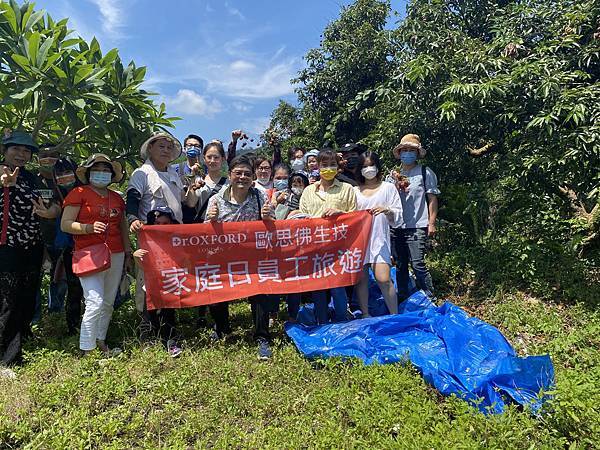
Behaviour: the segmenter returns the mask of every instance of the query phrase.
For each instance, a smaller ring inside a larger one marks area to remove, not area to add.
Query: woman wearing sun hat
[[[105,342],[106,335],[113,311],[113,306],[125,264],[132,266],[132,252],[128,234],[128,225],[125,219],[125,203],[118,193],[107,188],[110,184],[122,181],[124,174],[121,163],[111,160],[106,154],[92,154],[84,164],[77,168],[76,174],[83,185],[72,189],[64,200],[64,210],[61,222],[61,230],[74,235],[75,249],[73,256],[73,271],[79,275],[84,294],[85,308],[80,330],[80,348],[86,355],[97,347],[106,354],[112,354]],[[92,273],[81,274],[81,267],[77,267],[78,254],[105,244],[108,248],[110,265]]]
[[[410,264],[415,275],[417,287],[432,295],[433,289],[432,279],[425,262],[426,239],[435,235],[438,209],[438,202],[437,197],[440,193],[437,177],[429,167],[416,163],[425,157],[426,151],[421,144],[420,137],[415,134],[406,134],[393,150],[394,157],[401,162],[401,166],[392,172],[386,181],[394,183],[398,189],[402,206],[402,224],[399,228],[395,228],[391,230],[393,253],[397,268],[397,281],[398,297],[401,302],[408,296],[409,275],[408,270]]]
[[[31,135],[24,132],[6,130],[2,142],[2,157],[0,163],[0,376],[12,376],[11,372],[3,367],[20,361],[23,340],[29,332],[29,325],[33,315],[36,297],[40,282],[40,272],[42,263],[43,247],[40,225],[40,218],[52,219],[60,215],[60,207],[56,204],[44,202],[39,193],[43,187],[39,178],[25,168],[38,148]]]

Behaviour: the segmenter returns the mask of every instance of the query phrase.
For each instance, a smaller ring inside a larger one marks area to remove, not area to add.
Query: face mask
[[[112,172],[105,172],[91,171],[89,176],[91,184],[96,187],[102,188],[107,186],[111,183],[112,177]]]
[[[198,158],[200,154],[201,150],[197,147],[188,147],[190,148],[186,148],[186,154],[188,158]]]
[[[51,157],[47,157],[45,158],[41,158],[39,159],[39,163],[41,168],[49,169],[51,168],[55,165],[58,160],[59,159]]]
[[[417,155],[416,152],[401,152],[400,155],[400,159],[402,163],[407,164],[411,164],[415,163],[417,159]]]
[[[288,188],[288,179],[277,179],[279,180],[274,180],[274,187],[276,191],[282,191]]]
[[[291,167],[293,172],[295,172],[302,171],[304,168],[304,163],[303,159],[296,159],[292,162]]]
[[[304,189],[305,188],[299,187],[292,187],[291,189],[292,193],[298,197],[300,197],[301,196]]]
[[[376,177],[378,173],[378,169],[374,166],[369,166],[362,169],[361,168],[361,173],[365,179],[370,180]]]
[[[320,173],[320,177],[327,181],[330,181],[334,179],[338,172],[338,171],[337,167],[329,167],[327,168],[321,168],[319,172]]]
[[[257,181],[262,185],[264,186],[268,184],[270,180],[270,177],[257,177]]]
[[[63,175],[56,177],[56,182],[58,186],[65,188],[70,188],[74,186],[76,181],[75,179],[75,175],[72,173]]]
[[[357,168],[359,157],[356,155],[351,155],[353,156],[349,156],[346,160],[346,168],[350,170],[353,170]]]

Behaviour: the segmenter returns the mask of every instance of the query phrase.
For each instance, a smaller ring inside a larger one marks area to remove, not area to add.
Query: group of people
[[[279,146],[275,145],[272,159],[251,153],[237,156],[237,144],[245,133],[235,130],[227,151],[218,139],[205,144],[199,135],[189,135],[182,144],[169,133],[156,132],[143,143],[139,151],[143,163],[130,174],[124,194],[108,187],[123,182],[126,175],[122,163],[98,152],[79,165],[51,144],[38,146],[29,133],[7,131],[2,141],[0,213],[0,367],[20,362],[23,341],[29,336],[41,285],[43,259],[51,263],[51,286],[62,276],[68,287],[66,297],[67,332],[79,335],[80,348],[86,355],[98,349],[108,355],[120,352],[107,346],[106,337],[119,287],[127,273],[136,274],[136,307],[141,315],[140,334],[160,339],[173,358],[181,353],[176,330],[175,309],[147,310],[142,260],[150,256],[145,248],[133,249],[132,238],[146,225],[331,217],[356,210],[369,210],[374,218],[362,277],[356,286],[286,296],[289,320],[296,321],[302,300],[313,302],[316,320],[320,324],[356,317],[369,317],[368,293],[369,267],[381,290],[389,313],[396,314],[399,302],[409,295],[409,268],[411,264],[418,288],[433,293],[432,280],[424,261],[427,238],[436,232],[438,185],[434,171],[418,163],[426,154],[417,134],[405,135],[392,152],[399,164],[385,176],[380,155],[361,144],[345,144],[339,150],[291,148],[284,163]],[[249,297],[259,357],[267,360],[271,355],[269,326],[271,315],[279,310],[280,296],[260,295]],[[222,339],[231,332],[228,302],[198,308],[198,326],[206,326],[208,313],[213,318],[213,339]],[[390,278],[392,263],[396,265],[398,293]],[[38,157],[39,173],[29,170],[35,153]],[[81,317],[81,298],[86,306]],[[185,161],[176,162],[184,152]],[[330,297],[335,308],[329,311]]]

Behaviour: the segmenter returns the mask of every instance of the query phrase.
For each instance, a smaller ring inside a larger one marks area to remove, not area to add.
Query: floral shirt
[[[35,175],[21,168],[16,185],[11,187],[4,187],[0,186],[0,220],[1,226],[0,245],[24,249],[30,249],[41,243],[42,239],[40,227],[40,221],[38,216],[33,213],[33,199],[38,197],[38,192],[41,187],[39,181]],[[4,165],[0,162],[0,167]]]
[[[231,203],[231,186],[227,186],[218,193],[211,197],[208,204],[207,211],[216,203],[218,207],[218,222],[231,222],[254,221],[261,220],[261,209],[267,200],[264,194],[255,188],[250,187],[246,200],[241,204]]]

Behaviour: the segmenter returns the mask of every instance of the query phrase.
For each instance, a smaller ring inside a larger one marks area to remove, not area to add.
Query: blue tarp
[[[502,413],[507,402],[515,402],[521,405],[528,405],[536,412],[547,397],[542,393],[551,389],[554,379],[554,370],[549,356],[517,357],[513,348],[496,328],[476,318],[470,316],[462,309],[448,302],[439,307],[435,306],[423,292],[419,291],[401,304],[399,314],[377,317],[319,326],[308,326],[297,324],[286,324],[286,331],[301,353],[309,358],[330,357],[353,357],[361,359],[366,364],[385,364],[409,361],[418,369],[426,380],[444,395],[455,394],[475,405],[483,412]]]

